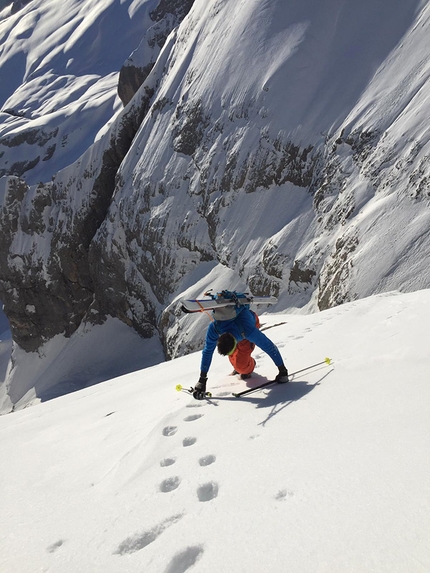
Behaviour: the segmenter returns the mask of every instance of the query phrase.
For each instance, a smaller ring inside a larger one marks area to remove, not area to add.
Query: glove
[[[289,381],[288,376],[288,372],[285,366],[283,365],[279,367],[279,372],[275,379],[276,382],[279,383],[286,383]]]
[[[201,372],[200,377],[194,388],[193,397],[198,400],[201,400],[205,398],[206,390],[207,377],[207,373],[205,372]]]

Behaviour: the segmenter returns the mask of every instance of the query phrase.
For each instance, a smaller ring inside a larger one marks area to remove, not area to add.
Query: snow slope
[[[155,337],[150,340],[144,340],[133,330],[117,319],[109,318],[103,325],[91,326],[83,325],[69,338],[61,334],[48,341],[38,352],[26,353],[17,344],[12,344],[11,334],[8,329],[0,335],[0,380],[5,382],[0,385],[0,415],[8,413],[15,409],[21,409],[39,401],[43,402],[57,396],[88,387],[111,378],[159,363],[165,360],[161,342]]]
[[[175,385],[195,383],[199,369],[200,354],[193,354],[119,378],[0,418],[0,501],[2,512],[0,527],[0,570],[9,573],[55,572],[152,573],[216,572],[315,573],[427,573],[430,569],[430,415],[428,324],[430,313],[430,290],[408,294],[390,293],[346,304],[314,315],[263,315],[262,320],[269,336],[278,344],[291,372],[330,356],[334,365],[315,368],[294,377],[289,384],[261,391],[239,400],[230,394],[246,384],[228,375],[228,363],[216,355],[208,378],[214,399],[200,403],[184,393],[175,393]],[[249,384],[274,375],[276,369],[267,357],[257,352],[258,374]]]

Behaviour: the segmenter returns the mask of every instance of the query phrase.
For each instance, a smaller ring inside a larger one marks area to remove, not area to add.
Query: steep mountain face
[[[38,185],[12,176],[0,178],[0,292],[16,343],[32,352],[57,333],[71,334],[82,322],[101,323],[108,314],[121,319],[145,337],[161,336],[168,357],[199,347],[205,322],[179,316],[174,297],[200,294],[205,288],[249,287],[254,294],[273,294],[279,297],[278,310],[294,307],[321,309],[390,289],[413,290],[430,286],[429,133],[427,122],[430,97],[429,33],[430,3],[418,0],[393,6],[385,1],[307,0],[298,5],[276,0],[166,2],[145,6],[148,15],[140,44],[122,69],[119,92],[126,107],[78,160]]]
[[[6,190],[5,205],[10,201],[15,205],[6,214],[0,232],[4,238],[2,254],[8,258],[7,253],[12,249],[14,217],[21,218],[22,199],[29,202],[30,215],[21,226],[28,244],[19,257],[19,264],[5,260],[3,277],[7,285],[3,298],[15,340],[27,351],[34,351],[45,341],[62,332],[68,337],[78,327],[92,302],[94,293],[93,280],[88,262],[88,246],[105,216],[114,187],[116,173],[149,106],[147,99],[141,98],[137,104],[121,117],[107,143],[102,142],[82,160],[82,171],[78,166],[80,162],[65,170],[61,177],[50,183],[38,185],[34,193],[27,187],[25,182],[14,177],[2,180]],[[193,2],[163,1],[128,3],[129,18],[133,20],[134,37],[128,30],[127,46],[133,45],[142,34],[141,24],[146,21],[149,28],[139,47],[140,70],[147,73],[152,68],[167,34],[184,18]],[[0,145],[10,149],[10,155],[15,156],[17,147],[22,148],[29,144],[40,153],[51,140],[43,129],[29,128],[28,121],[23,124],[15,121],[12,128],[18,135],[2,137]],[[105,28],[114,30],[119,12],[108,2],[92,3],[95,22],[78,35],[82,50],[86,49],[85,32],[94,32],[103,23]],[[28,179],[32,180],[40,159],[39,154],[34,161],[28,158],[7,168],[10,163],[8,153],[2,152],[5,169],[1,174],[10,173],[20,175],[31,170]],[[18,23],[10,16],[4,23],[4,28],[15,34],[25,20],[39,14],[42,9],[41,3],[22,15]],[[63,119],[71,109],[72,122],[88,122],[88,117],[81,117],[82,108],[74,102],[60,118],[61,131],[67,130],[71,118]],[[129,95],[139,88],[135,81],[130,84],[130,74],[120,73],[118,91]],[[87,179],[92,190],[86,189],[87,196],[72,200],[75,205],[80,202],[77,213],[66,198],[82,187],[82,181]],[[90,5],[83,7],[70,0],[69,13],[65,8],[63,16],[70,26],[77,17],[73,10],[88,10]],[[55,82],[45,74],[44,66],[40,65],[31,75],[42,78],[54,92]],[[110,42],[107,30],[98,48],[92,56],[95,63],[106,53],[103,43]],[[60,132],[58,127],[52,129],[53,113],[45,109],[44,125],[50,125],[52,135],[58,139]],[[103,126],[96,119],[85,132],[88,140]],[[82,149],[83,141],[74,141],[68,158]],[[82,76],[73,78],[75,82],[82,81],[84,71],[88,64],[85,60],[77,67]],[[17,298],[9,287],[14,284],[20,284],[22,295]],[[49,278],[40,280],[36,269],[45,268]],[[50,106],[57,106],[64,96],[56,94]],[[56,25],[56,19],[46,17],[48,27]],[[37,35],[38,27],[33,22],[30,37]],[[32,81],[27,78],[23,85],[27,90]],[[130,69],[131,57],[122,69]],[[46,10],[51,12],[57,8],[48,4]],[[145,88],[145,93],[153,94],[154,90]],[[39,238],[49,236],[48,244]],[[58,58],[60,69],[65,58]],[[40,246],[35,248],[34,240],[39,240]],[[33,150],[24,149],[23,153],[31,154]],[[127,15],[127,5],[120,12]],[[110,63],[103,62],[104,72]],[[7,132],[8,120],[2,125]],[[53,46],[47,44],[44,54]],[[44,170],[45,177],[50,171],[51,167]],[[142,14],[142,5],[149,14]],[[38,105],[46,105],[42,98]],[[54,154],[44,158],[48,162]],[[67,132],[62,141],[71,135]],[[143,325],[141,331],[148,332]]]

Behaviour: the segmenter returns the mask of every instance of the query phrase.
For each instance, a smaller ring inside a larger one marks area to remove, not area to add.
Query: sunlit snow
[[[196,382],[199,370],[199,353],[135,372],[0,418],[1,489],[0,570],[10,573],[56,572],[151,573],[215,572],[320,573],[427,573],[430,569],[430,415],[428,321],[430,314],[430,290],[407,294],[391,293],[365,299],[313,315],[262,315],[265,331],[278,345],[291,372],[331,357],[334,364],[311,369],[296,376],[287,385],[272,387],[238,400],[230,395],[247,384],[230,375],[228,361],[216,355],[208,377],[213,399],[198,403],[186,392],[176,393],[176,383],[187,387]],[[257,351],[257,374],[247,383],[252,385],[274,376],[276,368],[267,356]]]

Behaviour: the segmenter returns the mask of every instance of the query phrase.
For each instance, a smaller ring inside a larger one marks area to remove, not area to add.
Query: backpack
[[[244,293],[233,291],[223,290],[222,292],[215,295],[207,293],[215,300],[224,301],[231,301],[231,305],[221,307],[213,310],[212,313],[215,320],[223,321],[234,320],[245,308],[250,309],[250,303],[240,303],[239,300],[242,299],[248,300],[246,293]]]

